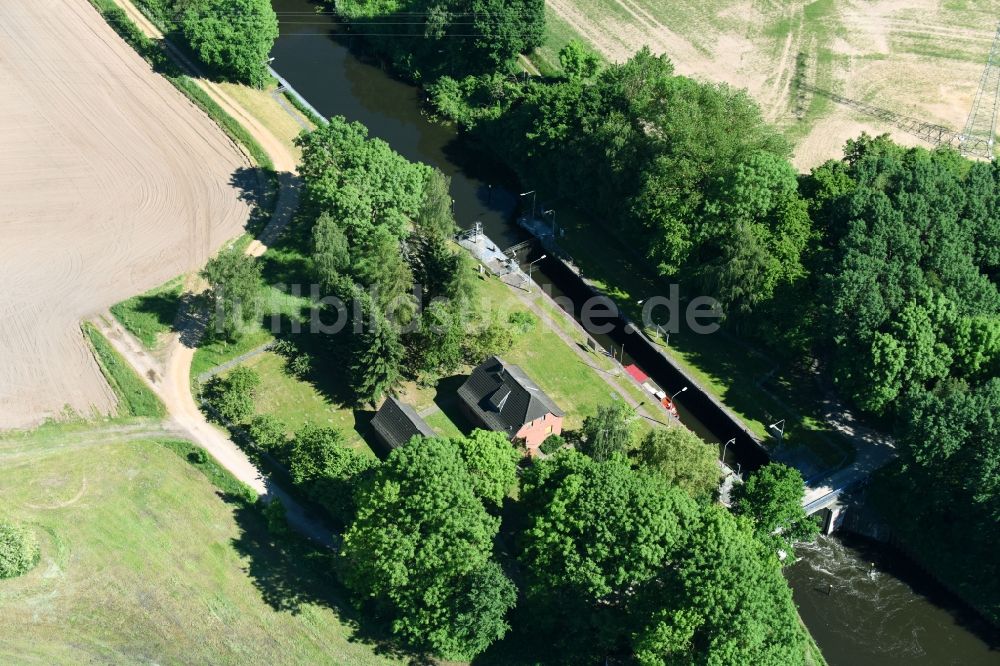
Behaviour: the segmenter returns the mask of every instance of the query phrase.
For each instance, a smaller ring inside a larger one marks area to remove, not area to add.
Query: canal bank
[[[379,67],[360,61],[351,54],[345,38],[337,36],[332,20],[318,17],[307,25],[284,24],[273,53],[275,69],[324,115],[340,115],[368,126],[371,135],[385,140],[408,159],[422,161],[440,169],[451,178],[456,218],[464,228],[479,220],[489,236],[506,247],[524,240],[527,234],[514,223],[519,201],[517,188],[498,186],[510,176],[464,148],[453,129],[432,123],[422,116],[417,90],[386,75]],[[870,617],[884,611],[884,588],[866,589],[857,561],[865,559],[862,553],[843,558],[822,548],[807,548],[801,562],[787,572],[804,620],[832,664],[866,664],[901,663],[886,661],[881,643],[887,634],[869,633]],[[937,661],[938,655],[924,647],[908,649],[913,664],[964,663],[997,663],[996,654],[990,652],[987,645],[959,622],[938,621],[933,618],[952,617],[952,610],[935,605],[935,600],[897,576],[887,567],[880,569],[880,583],[891,584],[898,605],[888,611],[895,615],[900,628],[920,636],[921,644],[954,646],[952,660]],[[803,568],[810,572],[813,565],[846,586],[843,597],[818,598],[816,574],[797,574]],[[275,10],[309,12],[316,7],[305,0],[274,0]],[[681,418],[704,437],[709,428],[683,408]],[[627,357],[633,352],[628,339],[609,337],[605,346],[625,343]],[[827,539],[818,543],[854,550],[837,539]],[[887,551],[887,562],[898,556]],[[327,19],[329,28],[316,25]],[[542,275],[554,272],[543,266]],[[559,293],[558,287],[552,287],[553,296]],[[709,434],[710,441],[722,440]],[[542,284],[556,281],[542,278]]]

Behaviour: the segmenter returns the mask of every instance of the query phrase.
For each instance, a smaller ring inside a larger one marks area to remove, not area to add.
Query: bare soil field
[[[623,61],[643,45],[671,57],[678,73],[749,89],[769,119],[783,128],[795,145],[795,165],[805,169],[839,155],[844,142],[862,132],[877,133],[889,132],[902,144],[918,144],[920,140],[817,93],[797,94],[796,81],[959,131],[965,124],[1000,16],[1000,0],[836,0],[751,2],[743,0],[547,0],[549,10],[611,61]]]
[[[86,0],[36,0],[0,4],[0,185],[0,430],[31,425],[69,409],[87,415],[112,411],[115,402],[80,334],[79,321],[130,295],[147,290],[184,271],[199,267],[223,242],[239,234],[250,212],[243,195],[250,163],[213,122],[151,68],[111,30]]]

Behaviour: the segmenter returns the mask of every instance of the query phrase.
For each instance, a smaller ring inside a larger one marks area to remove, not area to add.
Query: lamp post
[[[783,442],[783,433],[785,425],[785,419],[782,419],[777,422],[770,424],[769,428],[778,431],[778,446],[780,447]],[[778,427],[780,423],[780,428]]]
[[[531,294],[531,276],[534,264],[546,258],[548,256],[544,254],[542,256],[528,264],[528,285],[527,292]]]
[[[531,218],[534,222],[535,216],[536,190],[531,190],[531,191],[525,192],[520,194],[519,197],[524,197],[528,195],[532,195]]]
[[[670,401],[673,402],[676,397],[677,396],[684,392],[688,390],[689,386],[684,386],[684,387],[675,393],[670,397]]]
[[[551,214],[552,218],[552,237],[554,241],[556,237],[556,214],[553,208],[542,212],[542,215],[546,215]]]
[[[661,325],[656,322],[651,322],[654,324],[656,333],[661,336],[664,337],[666,346],[669,346],[670,331],[664,331]],[[649,299],[643,299],[636,301],[636,304],[641,306]],[[645,327],[646,323],[644,320],[643,324]]]
[[[725,465],[725,457],[726,451],[730,443],[735,443],[736,439],[735,437],[729,440],[725,443],[724,448],[722,454],[721,460]]]

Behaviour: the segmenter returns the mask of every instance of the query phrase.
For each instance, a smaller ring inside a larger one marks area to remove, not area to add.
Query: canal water
[[[429,122],[421,113],[417,89],[389,77],[377,65],[362,61],[351,53],[351,38],[338,33],[335,21],[331,17],[312,15],[317,6],[307,0],[272,0],[282,28],[273,51],[273,67],[325,116],[339,115],[367,126],[371,136],[382,138],[406,158],[433,165],[451,177],[456,219],[463,228],[480,221],[486,234],[502,245],[512,245],[526,238],[526,233],[514,223],[521,201],[514,179],[465,149],[452,128]],[[917,583],[925,578],[899,568],[889,549],[825,538],[803,549],[801,560],[790,568],[787,575],[803,618],[832,666],[911,664],[1000,664],[1000,658],[977,633],[976,625],[963,621],[930,587]],[[683,422],[710,441],[721,442],[720,435],[694,417],[679,400]],[[552,282],[545,270],[535,274],[543,284]],[[616,339],[595,337],[609,349]],[[663,386],[670,391],[681,387]]]

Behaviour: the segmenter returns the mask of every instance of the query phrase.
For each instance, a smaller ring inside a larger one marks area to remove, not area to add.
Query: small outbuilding
[[[564,414],[554,401],[541,390],[519,366],[506,363],[498,357],[491,357],[477,367],[458,391],[463,410],[474,425],[490,430],[505,433],[509,439],[522,441],[532,455],[536,455],[540,444],[550,435],[561,433]]]
[[[383,445],[390,451],[407,443],[415,436],[430,437],[436,437],[436,434],[412,407],[400,401],[394,397],[388,397],[380,407],[372,421],[371,426],[376,436]]]

